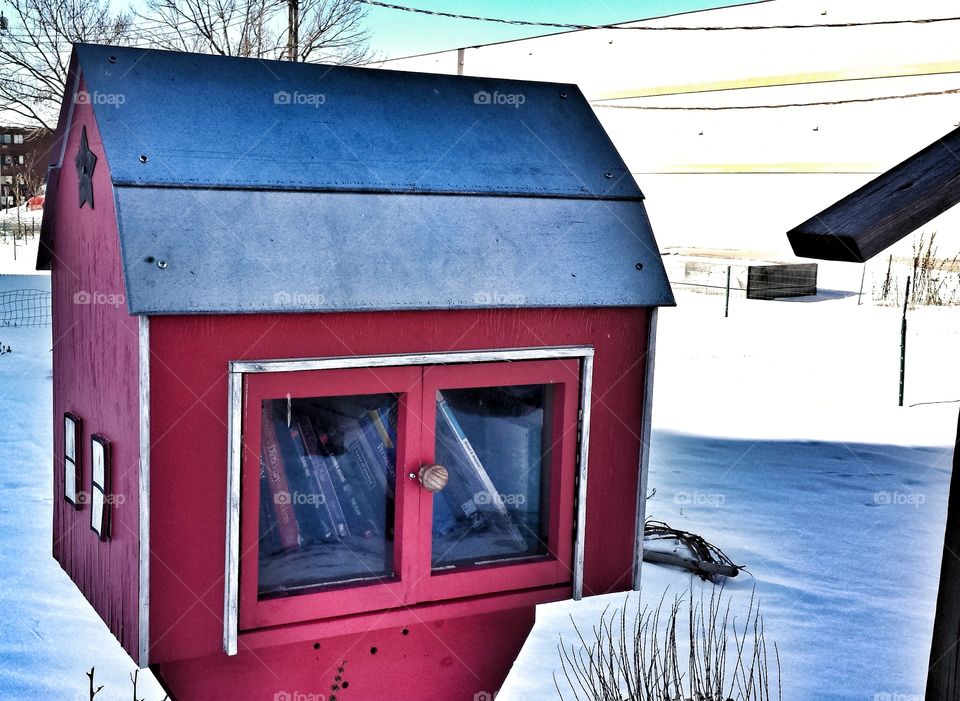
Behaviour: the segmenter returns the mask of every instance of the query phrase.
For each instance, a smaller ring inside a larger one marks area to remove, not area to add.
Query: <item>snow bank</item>
[[[762,608],[768,645],[776,641],[783,662],[783,698],[825,701],[882,698],[922,698],[932,630],[960,387],[953,360],[960,355],[960,309],[923,309],[909,314],[906,408],[897,408],[900,310],[860,306],[848,289],[825,293],[816,301],[772,302],[733,300],[730,319],[723,318],[723,299],[680,291],[678,308],[660,312],[650,484],[657,492],[648,502],[648,516],[702,535],[750,570],[725,585],[735,610],[745,614],[754,585]],[[558,639],[573,639],[572,614],[582,630],[596,623],[605,606],[624,604],[623,593],[539,606],[536,626],[497,699],[501,701],[556,698],[551,675],[559,672]],[[643,566],[643,590],[630,605],[656,605],[665,590],[676,593],[707,586],[682,571],[648,563]]]

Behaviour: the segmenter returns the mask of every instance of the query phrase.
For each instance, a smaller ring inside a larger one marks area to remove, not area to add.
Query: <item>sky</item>
[[[725,0],[528,0],[519,3],[514,0],[389,0],[394,4],[410,6],[428,10],[510,19],[581,24],[605,24],[748,3]],[[534,36],[560,30],[435,17],[379,7],[369,7],[367,21],[371,35],[371,49],[383,58],[392,58]]]

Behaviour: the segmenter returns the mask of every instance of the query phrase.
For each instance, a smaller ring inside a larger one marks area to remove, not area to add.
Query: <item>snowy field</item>
[[[127,675],[136,667],[51,556],[52,502],[51,334],[49,328],[0,328],[0,344],[12,346],[12,354],[0,356],[0,698],[4,701],[84,701],[88,700],[86,671],[95,666],[97,683],[106,685],[96,701],[130,700],[132,687]],[[49,276],[0,276],[0,292],[13,289],[49,289]],[[147,701],[159,701],[164,695],[149,674],[142,675],[137,689]]]
[[[754,587],[761,604],[768,647],[776,641],[782,662],[783,698],[825,701],[920,701],[923,697],[939,573],[946,504],[960,396],[960,377],[954,367],[960,352],[960,309],[925,309],[910,313],[906,407],[897,408],[900,310],[857,305],[856,295],[826,291],[815,301],[731,301],[731,318],[723,319],[723,298],[679,291],[678,308],[661,311],[657,355],[650,484],[657,492],[648,502],[648,516],[705,536],[750,571],[726,582],[725,592],[742,618]],[[539,607],[537,624],[498,699],[504,701],[556,698],[551,676],[559,670],[557,638],[575,639],[570,615],[588,632],[606,606],[624,604],[623,594]],[[656,606],[663,593],[709,592],[709,587],[678,569],[645,563],[642,590],[629,607]],[[853,290],[859,285],[859,266],[822,266],[822,280]]]
[[[762,605],[768,644],[776,640],[782,660],[785,700],[922,699],[938,575],[952,446],[960,397],[960,376],[950,370],[960,353],[960,309],[928,309],[911,312],[906,398],[908,407],[897,408],[899,310],[861,306],[847,293],[823,293],[817,301],[759,302],[733,299],[730,319],[723,319],[723,298],[680,291],[678,308],[661,311],[650,486],[658,491],[648,502],[649,516],[704,535],[751,571],[729,582],[726,590],[743,609],[754,585]],[[0,342],[13,346],[13,353],[0,358],[0,700],[86,699],[84,672],[96,664],[99,682],[107,685],[97,700],[130,699],[129,673],[134,666],[50,556],[51,503],[50,329],[0,328]],[[530,701],[555,698],[551,673],[558,668],[557,633],[570,638],[569,612],[588,628],[607,604],[623,602],[620,595],[540,607],[536,627],[498,699]],[[646,564],[642,601],[656,603],[665,589],[675,594],[700,585],[678,570]],[[0,277],[0,290],[49,286],[46,277]],[[841,268],[835,286],[859,284],[859,271]],[[163,694],[152,683],[139,687],[146,701],[159,701]]]

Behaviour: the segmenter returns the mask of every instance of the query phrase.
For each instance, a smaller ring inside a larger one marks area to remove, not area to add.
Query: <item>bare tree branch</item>
[[[121,44],[127,43],[130,26],[130,15],[111,13],[106,0],[7,0],[5,5],[12,11],[8,29],[0,34],[0,112],[19,116],[20,126],[53,128],[66,82],[70,52],[74,42]]]
[[[283,0],[145,0],[146,10],[136,16],[157,29],[144,34],[154,44],[168,49],[225,55],[277,59],[289,58],[287,49],[289,30],[286,11],[288,3]],[[354,0],[299,0],[298,48],[296,60],[307,62],[325,62],[345,64],[358,64],[369,60],[369,33],[364,25],[366,6]]]

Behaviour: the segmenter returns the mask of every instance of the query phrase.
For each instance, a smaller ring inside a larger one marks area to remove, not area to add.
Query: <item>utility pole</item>
[[[287,52],[288,60],[296,62],[298,58],[299,11],[299,0],[288,0],[288,37]]]

